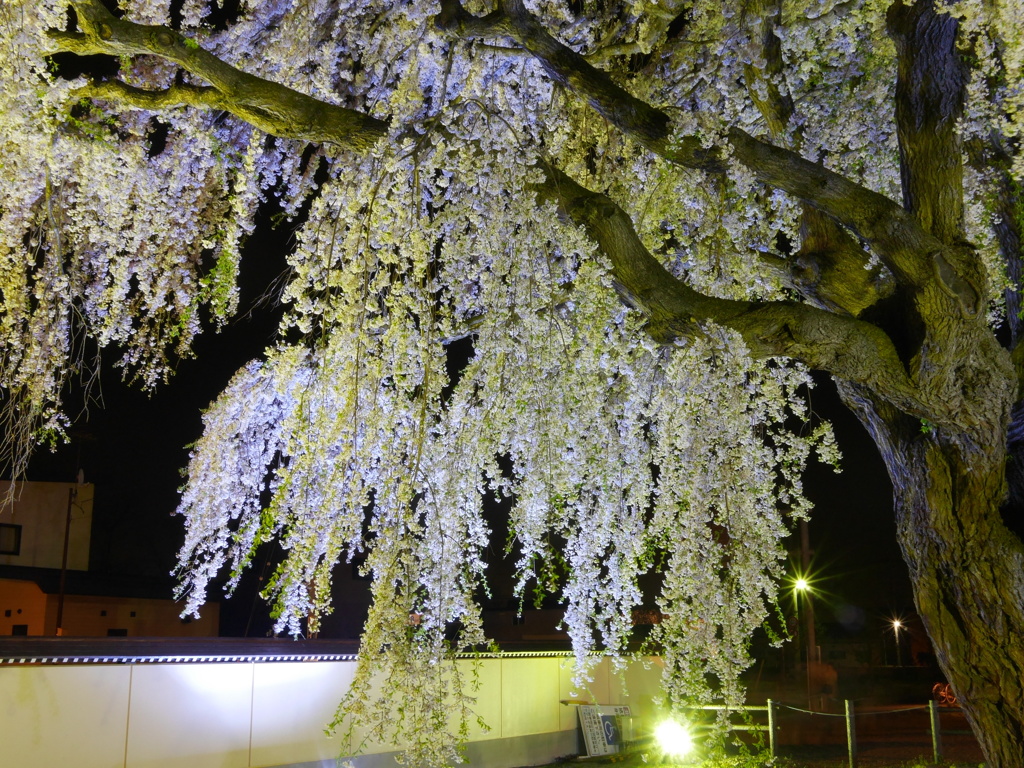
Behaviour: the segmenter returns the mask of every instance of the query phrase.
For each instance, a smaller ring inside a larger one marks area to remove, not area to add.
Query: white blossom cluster
[[[705,294],[740,299],[792,298],[767,258],[799,246],[798,205],[737,166],[717,180],[671,166],[622,135],[505,40],[457,42],[434,29],[437,4],[383,0],[249,0],[224,31],[208,26],[211,2],[188,0],[173,12],[183,35],[233,65],[324,101],[389,120],[390,133],[368,153],[269,137],[229,115],[175,107],[152,113],[78,98],[77,87],[48,68],[46,30],[66,26],[65,2],[13,0],[0,5],[0,162],[6,192],[0,206],[0,374],[7,442],[25,446],[62,430],[61,390],[92,348],[117,347],[128,373],[150,386],[166,379],[173,356],[186,354],[205,317],[221,322],[235,312],[242,245],[267,202],[295,221],[280,340],[236,375],[204,417],[204,434],[194,446],[179,510],[187,530],[178,568],[187,612],[196,612],[221,573],[233,589],[259,546],[276,539],[285,554],[266,590],[281,633],[314,632],[330,604],[332,570],[357,555],[374,582],[356,681],[335,722],[355,747],[368,740],[408,743],[410,761],[439,766],[459,759],[444,730],[465,734],[472,707],[471,677],[452,652],[485,645],[479,601],[487,593],[488,504],[506,502],[521,599],[537,588],[560,594],[582,684],[597,651],[625,655],[643,575],[656,568],[665,573],[653,641],[665,661],[665,694],[670,707],[697,700],[740,701],[750,636],[774,611],[789,524],[809,512],[799,476],[812,453],[833,464],[837,458],[828,428],[807,428],[806,370],[784,360],[752,360],[739,337],[708,322],[686,343],[656,345],[644,331],[644,317],[620,305],[604,258],[584,234],[534,197],[543,159],[622,206],[647,247],[678,277]],[[766,127],[746,88],[754,70],[794,98],[786,141],[811,158],[896,199],[900,190],[892,104],[895,60],[881,0],[787,2],[777,29],[787,70],[770,81],[747,3],[585,3],[538,0],[525,3],[554,35],[584,55],[625,47],[634,54],[606,59],[609,72],[636,95],[669,110],[676,130],[712,145],[731,124],[762,136]],[[1018,105],[1021,40],[1002,5],[965,1],[956,6],[993,72],[1018,73],[973,89],[965,129],[971,136],[1016,135]],[[141,88],[162,88],[184,77],[168,62],[150,56],[119,61],[121,80]],[[993,223],[992,174],[969,172],[969,209],[979,233]],[[158,25],[171,21],[170,0],[121,0],[126,19]],[[455,360],[452,343],[471,337],[472,357]],[[481,0],[464,4],[474,14],[492,10]],[[994,255],[991,236],[977,234],[977,241]]]
[[[219,321],[234,312],[239,241],[252,227],[254,169],[244,153],[252,130],[217,126],[208,114],[179,112],[167,115],[110,112],[77,98],[75,91],[84,81],[55,78],[43,56],[51,47],[44,33],[65,26],[66,3],[5,3],[0,10],[0,170],[5,181],[0,214],[0,291],[3,300],[0,315],[0,385],[5,391],[3,413],[9,458],[19,472],[33,443],[57,440],[63,430],[62,388],[76,372],[90,379],[95,350],[116,347],[126,374],[149,388],[168,378],[173,356],[187,355],[205,309]],[[169,129],[161,152],[152,151],[161,124]],[[148,69],[140,66],[131,76],[144,78]]]

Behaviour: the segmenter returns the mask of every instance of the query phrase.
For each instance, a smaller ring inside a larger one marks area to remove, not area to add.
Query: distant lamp
[[[902,666],[901,654],[899,636],[900,631],[903,627],[902,622],[898,619],[892,619],[891,624],[894,634],[896,650],[896,662],[897,666]]]
[[[804,592],[810,590],[810,585],[806,578],[801,577],[796,579],[794,583],[794,587],[797,591]]]
[[[693,750],[693,740],[686,728],[675,720],[665,720],[655,730],[655,739],[664,754],[678,758],[685,756]]]

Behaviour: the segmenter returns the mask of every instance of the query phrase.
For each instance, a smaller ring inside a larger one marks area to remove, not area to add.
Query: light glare
[[[799,591],[805,591],[809,589],[809,585],[808,581],[804,578],[798,578],[795,582],[794,587]]]
[[[693,749],[693,741],[687,730],[678,722],[671,720],[666,720],[659,725],[655,732],[655,737],[660,748],[665,754],[677,757],[683,757]]]

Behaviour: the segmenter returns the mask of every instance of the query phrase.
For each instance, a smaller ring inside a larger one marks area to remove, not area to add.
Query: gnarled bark
[[[1013,768],[1020,765],[1024,731],[1024,567],[1024,544],[1004,526],[998,511],[1004,495],[1004,451],[1000,445],[977,445],[943,429],[923,431],[918,423],[875,399],[865,389],[840,382],[840,393],[877,443],[892,480],[899,542],[910,572],[916,606],[933,646],[940,666],[952,684],[991,768]]]

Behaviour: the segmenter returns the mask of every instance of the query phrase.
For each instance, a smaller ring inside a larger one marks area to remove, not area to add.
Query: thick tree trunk
[[[957,435],[946,435],[886,408],[857,388],[839,384],[844,399],[876,440],[892,480],[899,538],[913,586],[915,602],[942,669],[955,690],[985,754],[988,768],[1020,768],[1024,763],[1024,544],[1002,524],[999,509],[1004,496],[1004,468],[1006,453],[1002,446],[975,447]]]

